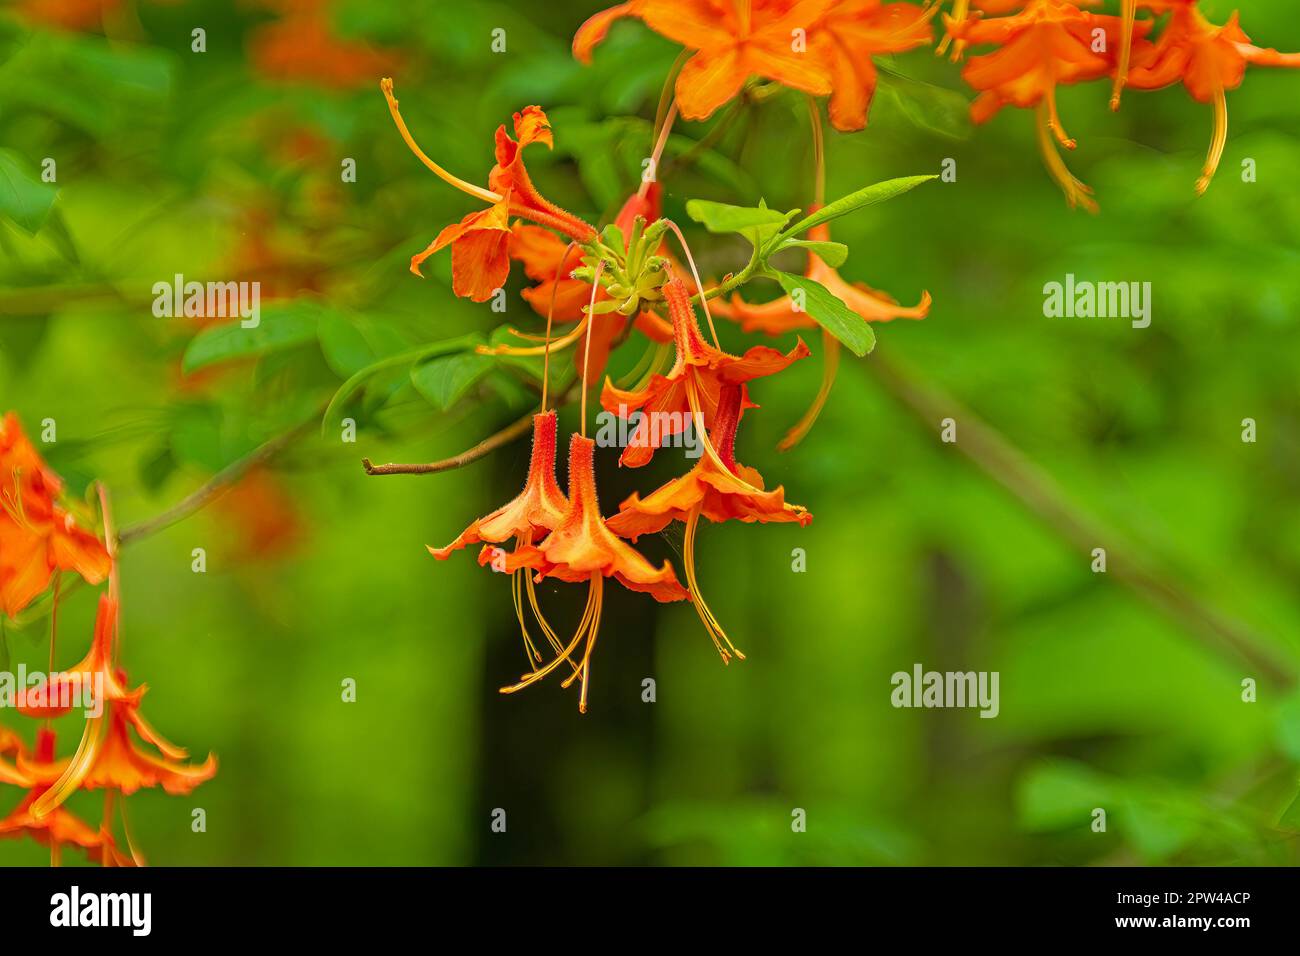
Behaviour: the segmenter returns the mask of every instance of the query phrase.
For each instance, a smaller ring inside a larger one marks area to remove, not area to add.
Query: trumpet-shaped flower
[[[547,665],[524,677],[519,683],[502,689],[503,693],[514,692],[541,679],[563,662],[569,662],[579,643],[586,641],[581,662],[565,682],[566,688],[581,675],[582,682],[579,709],[586,712],[590,661],[600,627],[604,579],[612,578],[631,590],[645,592],[661,602],[682,600],[688,597],[668,562],[657,568],[608,528],[599,508],[594,470],[594,441],[575,433],[570,444],[568,505],[562,521],[540,544],[521,546],[513,554],[504,555],[497,549],[483,548],[479,563],[502,562],[504,570],[533,569],[538,581],[548,578],[571,582],[589,582],[588,603],[573,640]]]
[[[686,529],[683,549],[684,571],[692,602],[724,663],[734,655],[743,659],[744,655],[734,647],[701,594],[695,570],[695,540],[700,516],[714,522],[736,520],[748,523],[791,522],[807,525],[813,517],[804,507],[786,503],[783,488],[766,491],[760,473],[736,462],[734,449],[736,433],[742,411],[742,385],[728,384],[720,389],[717,415],[709,436],[709,448],[692,469],[643,498],[634,493],[620,505],[620,511],[606,522],[611,530],[634,541],[639,535],[657,532],[674,520],[684,522]]]
[[[583,242],[595,235],[594,230],[582,220],[545,199],[534,186],[523,161],[523,150],[536,142],[551,147],[554,141],[546,114],[539,106],[530,106],[513,116],[514,139],[501,124],[496,133],[495,153],[496,163],[489,175],[488,190],[458,180],[426,156],[413,139],[400,114],[391,79],[386,78],[380,83],[399,131],[415,155],[444,180],[490,204],[487,208],[466,215],[461,221],[445,227],[426,249],[412,257],[410,268],[417,276],[425,259],[449,245],[452,249],[452,273],[454,294],[480,302],[485,301],[505,282],[509,272],[510,217],[523,217]]]
[[[1206,191],[1220,163],[1226,142],[1228,121],[1226,91],[1237,88],[1242,82],[1248,65],[1300,68],[1300,53],[1283,54],[1273,49],[1254,46],[1239,25],[1239,15],[1234,12],[1225,25],[1215,25],[1208,21],[1194,3],[1165,0],[1158,4],[1143,4],[1156,10],[1172,9],[1170,21],[1156,41],[1137,51],[1126,77],[1127,84],[1136,89],[1157,89],[1181,81],[1194,100],[1214,106],[1214,126],[1211,144],[1196,187],[1198,194]]]
[[[719,392],[725,384],[743,384],[753,379],[777,373],[811,353],[801,339],[791,351],[785,354],[765,346],[753,346],[741,356],[734,356],[706,343],[701,333],[685,286],[679,279],[672,279],[662,287],[673,325],[676,354],[675,362],[667,375],[655,374],[643,389],[632,391],[616,388],[607,378],[600,401],[606,411],[626,417],[635,411],[643,411],[644,415],[629,439],[620,460],[620,464],[637,467],[647,464],[664,439],[685,430],[688,415],[698,430],[703,431],[712,425],[717,409]],[[749,407],[746,391],[742,386],[742,407]]]
[[[90,583],[97,584],[109,573],[110,561],[102,541],[78,525],[73,515],[58,504],[63,482],[50,470],[25,436],[15,414],[10,411],[0,421],[0,612],[13,618],[49,586],[55,571],[73,571]]]

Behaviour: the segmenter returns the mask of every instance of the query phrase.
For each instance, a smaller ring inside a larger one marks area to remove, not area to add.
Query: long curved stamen
[[[1226,143],[1228,123],[1226,93],[1216,74],[1214,93],[1214,132],[1202,173],[1196,184],[1196,193],[1204,195],[1217,170],[1223,154]]]
[[[732,644],[724,630],[707,604],[700,592],[695,572],[695,539],[702,507],[697,503],[691,511],[687,519],[684,538],[683,562],[687,584],[695,608],[705,628],[721,657],[724,664],[728,664],[733,656],[740,660],[745,660],[745,655]]]
[[[459,179],[428,157],[415,141],[408,129],[399,111],[398,101],[393,92],[393,82],[391,78],[382,78],[381,89],[386,99],[391,114],[400,134],[410,149],[429,169],[446,182],[459,190],[486,202],[495,204],[504,198],[499,194]]]
[[[478,354],[490,355],[537,356],[564,349],[575,343],[582,335],[588,324],[589,316],[584,314],[574,329],[564,335],[549,342],[549,350],[548,345],[530,346],[523,347],[506,345],[498,345],[494,346],[482,345],[477,346],[475,350]]]
[[[561,686],[567,689],[580,675],[582,680],[579,705],[579,712],[586,714],[587,706],[591,655],[598,637],[603,603],[603,576],[598,572],[594,572],[591,579],[586,632],[587,640],[582,661],[574,673],[564,680]]]
[[[1120,49],[1110,102],[1111,111],[1118,111],[1121,104],[1121,95],[1127,80],[1131,56],[1131,50],[1136,14],[1136,0],[1122,0]]]
[[[544,615],[537,599],[535,582],[531,575],[526,575],[524,579],[526,594],[535,618],[542,630],[544,635],[554,651],[558,654],[563,653],[563,646],[560,642],[557,634]],[[569,665],[576,670],[577,666],[571,660]]]
[[[533,642],[526,623],[523,602],[523,594],[524,590],[521,578],[529,578],[531,571],[525,568],[517,571],[511,576],[512,603],[515,609],[517,618],[530,667],[535,671],[537,664],[541,663],[543,659]]]
[[[811,134],[813,147],[814,181],[814,202],[816,207],[820,208],[825,203],[825,177],[826,179],[824,140],[820,111],[816,99],[809,94],[805,97],[809,113]]]
[[[678,112],[675,98],[670,105],[661,127],[653,149],[648,169],[649,177],[643,176],[637,194],[639,198],[644,199],[648,193],[650,187],[658,178],[659,163]]]
[[[819,390],[811,405],[800,419],[785,435],[777,446],[779,451],[788,451],[801,442],[818,418],[827,400],[836,377],[840,354],[840,344],[833,336],[823,330],[823,375]]]
[[[500,688],[500,693],[506,694],[514,693],[542,679],[564,662],[573,663],[570,659],[574,651],[593,626],[598,626],[599,621],[603,578],[599,573],[594,573],[590,581],[587,605],[573,638],[555,659],[536,671],[522,676],[520,681],[513,685]],[[577,670],[582,670],[580,665]]]
[[[951,17],[955,25],[960,25],[968,18],[969,0],[954,0],[953,9]],[[936,48],[936,55],[942,56],[947,50],[953,39],[951,34],[946,33]],[[951,58],[954,62],[959,59],[966,43],[958,39],[953,46],[953,53]]]
[[[1067,135],[1062,126],[1057,109],[1055,85],[1048,89],[1045,98],[1048,110],[1048,126],[1060,144],[1066,149],[1073,150],[1077,148],[1077,141]]]
[[[695,283],[696,292],[700,297],[702,307],[708,323],[715,347],[720,347],[718,338],[708,303],[708,299],[704,292],[704,288],[693,256],[679,227],[670,219],[663,220],[675,234],[689,263]]]
[[[1037,113],[1037,137],[1046,168],[1065,194],[1068,203],[1072,208],[1079,206],[1094,214],[1099,211],[1099,206],[1091,197],[1092,189],[1072,175],[1055,149],[1052,135],[1047,103],[1043,101],[1039,105]]]
[[[78,789],[98,758],[105,738],[105,717],[110,705],[105,704],[102,715],[87,720],[79,746],[73,758],[58,780],[31,805],[31,813],[39,820],[58,808]]]

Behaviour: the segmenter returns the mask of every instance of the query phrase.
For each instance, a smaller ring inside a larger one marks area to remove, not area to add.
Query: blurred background
[[[1061,116],[1081,146],[1067,161],[1098,193],[1100,216],[1071,211],[1040,165],[1031,114],[1013,109],[972,130],[959,67],[924,50],[888,59],[866,132],[827,135],[828,196],[956,161],[957,176],[835,222],[834,237],[852,248],[842,272],[913,304],[928,289],[935,303],[927,319],[880,326],[875,354],[845,361],[822,419],[794,452],[774,448],[817,391],[821,355],[755,385],[738,455],[817,516],[812,526],[706,526],[697,554],[703,592],[748,659],[723,668],[692,610],[610,588],[586,717],[554,680],[508,698],[496,693],[525,667],[507,583],[464,556],[439,564],[425,552],[516,493],[527,465],[526,439],[455,472],[371,478],[359,461],[427,461],[458,453],[527,412],[535,397],[518,374],[490,360],[448,380],[400,364],[370,380],[345,409],[358,426],[355,443],[318,426],[322,405],[357,370],[416,345],[511,324],[538,328],[514,268],[505,315],[453,296],[445,251],[411,276],[408,258],[477,204],[431,176],[400,142],[377,85],[390,74],[416,140],[458,176],[485,182],[495,127],[530,102],[549,111],[556,149],[530,149],[528,166],[544,194],[592,221],[609,219],[636,185],[664,79],[679,49],[634,20],[616,26],[588,69],[571,59],[569,39],[601,0],[413,5],[279,0],[27,0],[0,14],[0,400],[34,436],[53,418],[58,441],[38,446],[78,497],[101,477],[122,527],[152,518],[267,440],[301,426],[300,438],[199,514],[122,548],[123,661],[159,731],[221,766],[190,798],[143,791],[127,800],[135,842],[152,864],[1295,864],[1300,844],[1300,603],[1300,267],[1300,74],[1256,68],[1229,98],[1230,136],[1221,171],[1204,198],[1193,194],[1213,118],[1180,87],[1127,95],[1112,115],[1107,81],[1061,90]],[[787,92],[674,129],[663,168],[665,214],[685,224],[688,198],[806,208],[813,184],[804,98]],[[259,280],[266,333],[222,362],[193,356],[202,320],[153,316],[151,286],[180,272],[189,280]],[[1000,715],[891,707],[892,673],[924,668],[1000,672]],[[1078,279],[1152,282],[1152,323],[1044,317],[1043,285]],[[598,465],[605,511],[684,469],[675,452],[631,473],[603,449]],[[79,661],[90,639],[97,589],[80,586],[59,605],[59,664]],[[1287,0],[1255,0],[1242,25],[1260,45],[1300,50],[1300,27]],[[49,619],[5,623],[1,655],[43,669]],[[745,243],[687,230],[706,275],[741,267]],[[561,632],[582,613],[578,589],[546,583],[541,599]],[[44,865],[49,853],[33,843],[0,840],[0,863]],[[681,526],[640,543],[681,568]],[[615,373],[633,368],[644,349],[635,338],[610,361]],[[1204,0],[1202,10],[1221,23],[1234,5]],[[941,418],[957,420],[958,443],[940,442]],[[1108,549],[1108,573],[1092,573],[1093,547]],[[732,350],[757,341],[722,323]],[[31,723],[9,712],[0,721],[30,737]],[[59,724],[64,748],[79,734],[72,717]],[[193,808],[206,809],[207,832],[191,832]],[[1093,808],[1107,809],[1106,833],[1092,831]],[[1257,442],[1242,442],[1243,418],[1257,422]],[[0,814],[22,796],[4,787]]]

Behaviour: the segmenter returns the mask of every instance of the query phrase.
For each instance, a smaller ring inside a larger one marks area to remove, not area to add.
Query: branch
[[[530,412],[524,417],[485,439],[466,451],[446,459],[427,463],[413,463],[409,464],[391,463],[376,465],[367,458],[362,458],[362,465],[368,475],[420,474],[434,473],[457,469],[473,462],[502,446],[528,433],[532,426],[535,413]]]
[[[961,438],[955,445],[974,464],[1010,492],[1066,540],[1086,553],[1106,542],[1122,541],[1122,536],[1074,505],[1056,482],[988,424],[943,391],[922,381],[909,371],[882,358],[877,351],[865,364],[886,389],[929,428],[948,416],[960,422]],[[1215,652],[1232,652],[1284,687],[1296,683],[1295,667],[1278,658],[1274,650],[1243,624],[1220,613],[1174,577],[1131,556],[1137,549],[1121,546],[1118,556],[1112,543],[1109,571],[1131,590],[1183,624]]]
[[[269,440],[244,457],[229,465],[171,508],[151,518],[123,529],[117,536],[118,547],[137,539],[146,537],[188,517],[219,497],[251,469],[272,459],[316,423],[321,413],[319,411],[303,423]]]

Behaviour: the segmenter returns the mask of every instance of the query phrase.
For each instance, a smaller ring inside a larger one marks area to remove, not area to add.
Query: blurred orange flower
[[[572,43],[575,57],[588,64],[594,47],[603,41],[612,23],[622,17],[638,17],[655,31],[695,52],[683,65],[675,84],[676,102],[684,118],[701,121],[738,94],[751,77],[758,76],[816,96],[830,95],[830,117],[835,127],[848,132],[865,127],[877,76],[872,56],[906,51],[933,41],[930,19],[937,7],[875,0],[633,0],[597,13],[579,28]]]
[[[1254,46],[1239,25],[1239,14],[1234,12],[1225,25],[1217,26],[1208,21],[1193,2],[1171,2],[1142,4],[1156,10],[1172,9],[1172,17],[1155,43],[1136,51],[1132,66],[1127,75],[1127,84],[1137,89],[1156,89],[1181,81],[1194,99],[1214,106],[1214,132],[1202,173],[1195,186],[1198,194],[1206,191],[1219,165],[1226,142],[1228,121],[1226,91],[1241,86],[1248,65],[1300,68],[1300,53],[1283,54],[1273,49]]]
[[[249,37],[248,46],[250,61],[264,77],[274,80],[308,83],[320,87],[336,89],[354,89],[367,85],[376,76],[391,72],[401,59],[395,51],[378,49],[366,43],[342,38],[333,31],[328,0],[263,0],[262,5],[280,11],[282,18],[256,28]]]
[[[56,504],[62,492],[62,481],[49,469],[24,434],[16,415],[9,411],[0,421],[0,611],[12,618],[22,611],[32,600],[47,589],[56,571],[73,571],[95,585],[107,576],[111,563],[101,540],[79,526],[71,513]]]
[[[1052,143],[1052,138],[1069,150],[1077,145],[1062,128],[1056,106],[1056,87],[1095,79],[1109,74],[1115,62],[1111,50],[1118,45],[1122,26],[1120,18],[1087,12],[1079,6],[1096,6],[1101,0],[1028,0],[1020,12],[992,19],[945,19],[952,37],[973,44],[993,44],[1001,49],[971,59],[961,72],[965,81],[981,92],[970,109],[975,123],[987,122],[1005,106],[1038,109],[1038,141],[1048,170],[1063,190],[1070,205],[1097,212],[1097,205],[1091,197],[1091,190],[1068,171]],[[1140,23],[1143,32],[1150,26]]]

